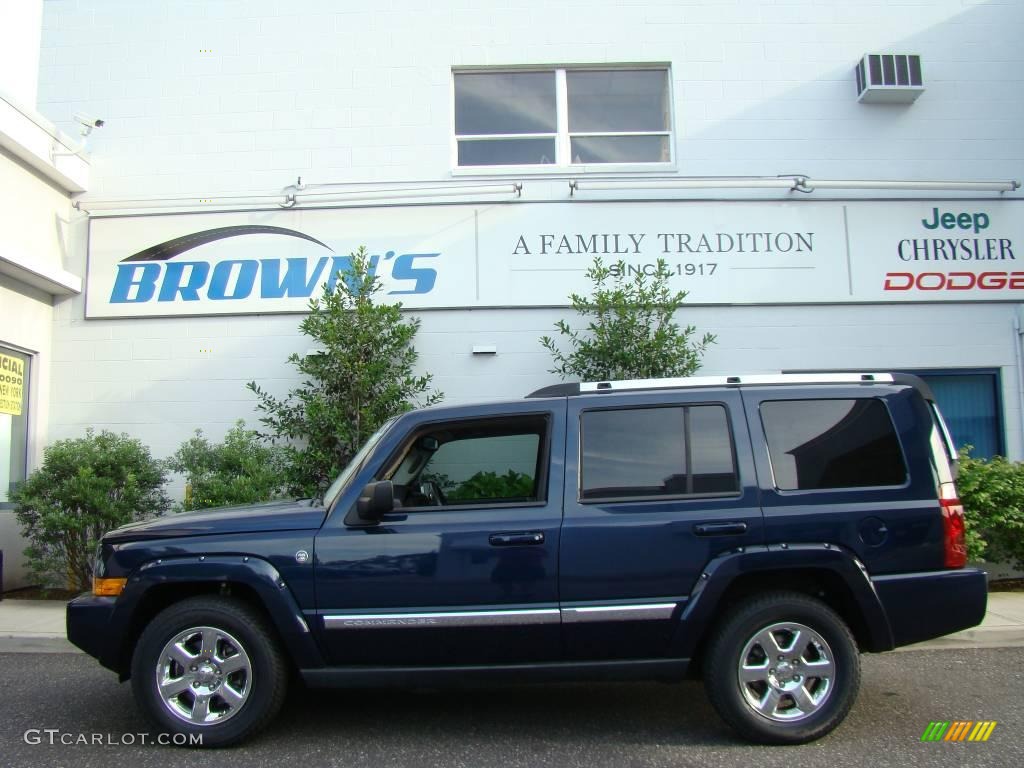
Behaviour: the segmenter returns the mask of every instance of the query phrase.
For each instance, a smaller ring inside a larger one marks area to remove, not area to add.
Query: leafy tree
[[[534,491],[534,481],[530,476],[510,469],[502,476],[492,471],[479,471],[461,483],[450,483],[451,490],[446,492],[446,497],[451,500],[509,499],[530,498]]]
[[[973,560],[987,559],[998,562],[1012,563],[1017,569],[1024,569],[1024,463],[1009,461],[1000,455],[988,460],[974,458],[969,455],[969,446],[960,452],[960,469],[956,484],[959,495],[964,505],[967,522],[968,557]]]
[[[284,470],[280,448],[264,444],[257,431],[246,429],[244,421],[240,420],[225,435],[223,442],[215,444],[206,439],[200,429],[167,460],[167,469],[185,475],[188,483],[184,503],[176,506],[176,511],[182,511],[221,506],[247,504],[273,499],[281,495],[284,479]]]
[[[564,353],[550,336],[540,338],[541,343],[552,355],[555,367],[549,370],[565,379],[596,381],[689,376],[698,370],[704,351],[717,340],[713,334],[705,333],[698,341],[694,325],[680,326],[675,319],[688,294],[684,291],[673,291],[670,287],[671,271],[664,259],[658,259],[655,275],[646,275],[642,270],[629,279],[625,263],[621,260],[607,267],[598,256],[586,273],[592,284],[591,296],[570,295],[572,306],[587,322],[585,329],[577,330],[561,319],[555,324],[559,334],[567,340],[570,349]]]
[[[288,491],[305,497],[319,495],[375,431],[390,418],[415,406],[437,403],[443,395],[430,391],[431,376],[413,373],[418,356],[412,344],[419,327],[419,320],[403,318],[400,304],[380,304],[375,301],[383,287],[364,246],[349,256],[349,266],[337,278],[323,285],[323,296],[310,300],[309,313],[302,321],[299,329],[321,347],[321,353],[306,355],[293,354],[287,359],[303,377],[302,384],[283,398],[275,397],[252,381],[247,386],[257,397],[257,408],[264,414],[260,419],[272,439],[289,442],[283,446]]]
[[[163,490],[165,475],[160,461],[153,458],[148,448],[136,439],[104,431],[97,435],[90,429],[83,438],[58,441],[45,449],[43,465],[14,491],[15,515],[30,545],[25,552],[31,572],[46,586],[90,589],[95,548],[104,533],[126,523],[164,513],[170,502]]]

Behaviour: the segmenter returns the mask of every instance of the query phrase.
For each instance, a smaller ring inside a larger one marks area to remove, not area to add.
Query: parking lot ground
[[[4,766],[144,767],[186,761],[189,766],[363,766],[501,768],[513,767],[590,768],[633,766],[782,766],[789,768],[832,766],[1024,766],[1024,648],[914,651],[863,657],[863,685],[859,699],[844,725],[823,740],[799,747],[758,747],[741,742],[714,714],[698,682],[669,685],[654,683],[492,687],[463,690],[291,691],[281,715],[266,732],[246,745],[226,750],[201,751],[139,743],[149,729],[134,705],[129,686],[82,654],[0,654],[0,763]],[[982,743],[921,743],[922,732],[934,720],[997,720],[989,741]]]

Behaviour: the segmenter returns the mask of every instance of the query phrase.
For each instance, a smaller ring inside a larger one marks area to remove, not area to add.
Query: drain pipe
[[[1022,353],[1022,340],[1024,340],[1024,305],[1018,304],[1015,308],[1013,323],[1015,333],[1014,344],[1015,357],[1017,372],[1017,392],[1020,411],[1018,418],[1018,425],[1024,430],[1024,353]]]

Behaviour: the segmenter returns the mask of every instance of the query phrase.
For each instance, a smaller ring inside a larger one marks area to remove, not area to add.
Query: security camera
[[[94,128],[104,127],[105,121],[82,113],[74,113],[74,120],[80,124],[80,131],[83,136],[88,136]]]

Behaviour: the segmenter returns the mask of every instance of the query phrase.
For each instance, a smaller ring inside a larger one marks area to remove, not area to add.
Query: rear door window
[[[898,437],[888,410],[882,401],[874,398],[767,401],[761,404],[760,413],[768,445],[775,484],[780,490],[811,490],[903,485],[907,479],[907,471]]]
[[[596,500],[739,494],[739,485],[731,433],[725,407],[717,404],[587,411],[581,417],[582,436],[580,494],[581,500]]]

